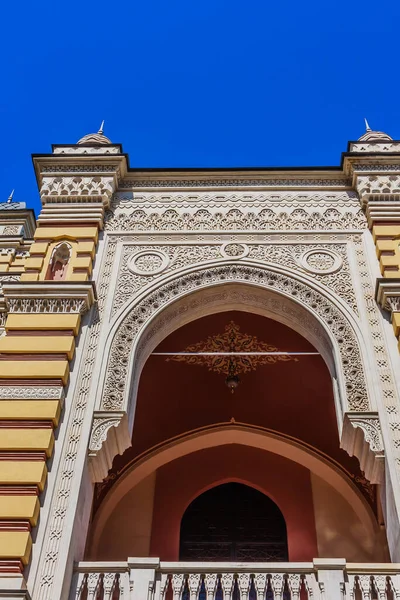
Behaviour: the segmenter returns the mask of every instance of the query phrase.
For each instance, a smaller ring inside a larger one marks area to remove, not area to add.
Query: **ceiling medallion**
[[[240,374],[256,370],[258,366],[274,364],[280,361],[297,361],[298,359],[290,353],[279,352],[278,348],[265,342],[259,341],[257,337],[241,332],[239,327],[234,321],[230,321],[225,327],[224,333],[209,337],[205,340],[188,346],[183,353],[170,356],[165,360],[183,362],[189,364],[207,367],[211,371],[224,375],[227,387],[233,392],[240,383]]]

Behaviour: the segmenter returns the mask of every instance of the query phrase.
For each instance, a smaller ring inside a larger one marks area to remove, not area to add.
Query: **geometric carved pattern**
[[[334,208],[330,208],[324,211],[310,213],[301,208],[296,209],[289,213],[277,213],[271,209],[264,208],[257,215],[254,211],[246,213],[238,209],[232,209],[225,213],[219,212],[213,213],[207,209],[199,210],[195,213],[181,213],[177,210],[169,209],[161,213],[147,213],[143,210],[135,210],[128,214],[120,214],[116,216],[110,212],[106,213],[105,222],[105,229],[109,231],[200,231],[218,231],[222,230],[235,231],[252,230],[256,231],[321,230],[349,230],[366,229],[366,219],[361,210],[355,214],[351,212],[342,212]]]
[[[73,177],[58,177],[45,177],[41,189],[41,197],[44,202],[47,196],[54,196],[64,198],[68,196],[76,197],[83,196],[87,197],[94,196],[104,196],[110,199],[114,189],[114,184],[113,177],[90,176],[84,177],[79,176]]]
[[[106,373],[106,378],[102,402],[102,410],[117,411],[126,409],[125,388],[128,376],[128,366],[132,346],[141,328],[156,311],[167,305],[174,299],[195,290],[224,282],[237,282],[252,283],[294,298],[319,316],[336,339],[340,351],[347,392],[348,409],[355,411],[365,411],[369,409],[369,404],[362,362],[357,341],[351,326],[337,306],[323,295],[306,284],[283,274],[254,266],[242,265],[240,263],[213,267],[191,272],[161,286],[132,308],[121,324],[113,340]]]
[[[355,235],[354,239],[357,262],[357,266],[364,292],[364,309],[367,317],[376,359],[377,371],[381,386],[383,403],[385,404],[387,420],[391,430],[392,450],[397,464],[400,469],[400,415],[398,405],[399,401],[390,366],[389,361],[385,347],[384,339],[379,312],[375,299],[375,295],[370,276],[361,238]]]
[[[286,266],[300,273],[306,272],[311,278],[319,280],[346,301],[357,315],[358,309],[347,257],[347,244],[301,244],[297,243],[287,244],[235,244],[246,248],[242,256],[226,256],[226,248],[232,244],[224,244],[222,248],[218,245],[206,244],[194,244],[186,245],[180,244],[156,245],[150,246],[146,245],[136,246],[125,242],[123,246],[112,310],[113,315],[133,296],[143,287],[156,277],[160,271],[142,273],[140,277],[137,269],[132,269],[132,261],[139,256],[158,253],[166,258],[161,271],[175,271],[181,268],[213,260],[233,259],[240,260],[246,256],[249,259],[264,263],[273,263]],[[309,255],[325,255],[335,262],[335,270],[311,268],[303,259]],[[121,236],[120,240],[124,243],[125,237]]]

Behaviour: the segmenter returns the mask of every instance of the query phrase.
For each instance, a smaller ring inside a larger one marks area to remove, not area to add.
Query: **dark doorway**
[[[186,510],[182,518],[180,536],[180,561],[236,561],[245,562],[288,561],[287,535],[284,517],[275,503],[262,493],[248,486],[237,483],[226,483],[218,486],[202,494],[193,501]]]

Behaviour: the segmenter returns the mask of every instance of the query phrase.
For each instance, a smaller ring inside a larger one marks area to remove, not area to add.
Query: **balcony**
[[[168,600],[254,600],[394,600],[400,597],[400,564],[348,563],[343,559],[316,559],[312,562],[286,563],[205,563],[163,562],[150,558],[135,559],[130,557],[126,562],[81,562],[76,564],[69,600]]]

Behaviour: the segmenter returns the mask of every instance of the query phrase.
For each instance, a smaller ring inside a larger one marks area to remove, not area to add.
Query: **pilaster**
[[[21,573],[29,561],[32,544],[32,528],[36,526],[39,516],[40,496],[46,486],[47,464],[52,455],[57,436],[56,431],[62,413],[65,391],[83,318],[96,301],[95,283],[90,281],[99,233],[103,226],[104,214],[121,173],[126,169],[126,161],[118,146],[110,146],[114,154],[109,154],[109,144],[99,155],[97,149],[85,146],[54,147],[53,154],[33,157],[43,207],[35,228],[28,214],[17,217],[9,207],[3,213],[12,218],[12,236],[0,213],[0,282],[2,286],[0,313],[4,333],[0,341],[0,573]],[[20,237],[27,231],[33,239],[28,242]],[[21,248],[29,248],[21,260]]]
[[[380,269],[383,279],[377,280],[377,300],[383,310],[388,310],[393,323],[396,338],[399,334],[397,323],[400,319],[400,303],[394,291],[399,284],[400,278],[400,141],[389,141],[356,143],[350,144],[350,152],[344,157],[344,169],[352,178],[353,186],[358,192],[361,204],[366,214],[368,222],[374,241]],[[390,279],[390,295],[384,279]]]

